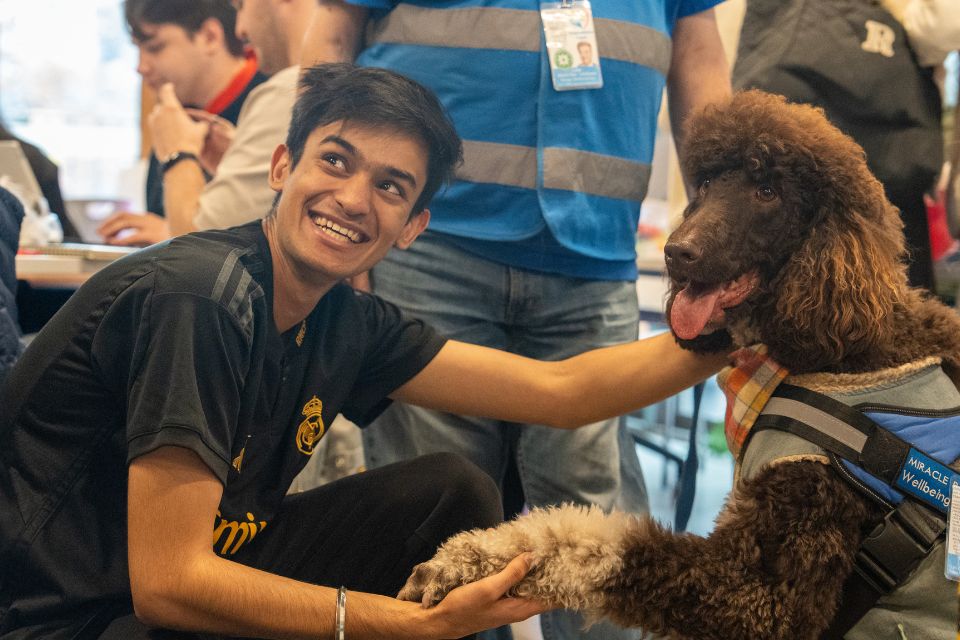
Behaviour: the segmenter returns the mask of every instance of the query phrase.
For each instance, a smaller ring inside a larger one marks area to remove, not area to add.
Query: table
[[[43,247],[21,247],[15,259],[17,279],[24,281],[37,288],[77,288],[92,275],[115,260],[136,250],[131,248],[102,245],[90,245],[65,243]]]

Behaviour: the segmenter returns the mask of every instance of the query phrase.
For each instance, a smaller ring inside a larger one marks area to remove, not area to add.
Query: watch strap
[[[166,172],[181,161],[188,160],[196,161],[199,167],[199,158],[195,153],[184,151],[177,151],[172,154],[162,161],[160,165],[161,174]]]

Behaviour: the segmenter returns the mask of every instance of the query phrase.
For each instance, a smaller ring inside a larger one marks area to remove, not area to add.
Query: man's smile
[[[349,242],[355,244],[359,244],[368,240],[369,238],[366,234],[358,230],[349,228],[317,212],[310,211],[309,215],[314,225],[328,236],[340,242]]]

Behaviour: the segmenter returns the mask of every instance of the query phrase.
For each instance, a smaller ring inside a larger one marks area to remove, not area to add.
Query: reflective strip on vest
[[[539,13],[534,11],[497,8],[433,9],[401,3],[383,18],[373,22],[368,30],[366,44],[385,43],[445,47],[511,50],[533,52],[541,51],[541,23]],[[649,27],[623,21],[599,18],[595,22],[599,52],[601,57],[650,67],[665,75],[669,70],[672,48],[671,40],[667,35]]]
[[[497,184],[524,188],[533,190],[537,188],[537,149],[527,146],[463,140],[463,165],[457,170],[456,178],[472,182]]]
[[[573,191],[611,198],[641,202],[645,196],[651,168],[645,164],[605,155],[565,148],[545,148],[543,154],[544,188]],[[537,189],[537,150],[532,147],[475,141],[464,141],[464,160],[456,178],[472,182],[498,184],[529,189]]]
[[[567,148],[545,148],[543,156],[543,186],[547,188],[581,192],[604,197],[641,202],[645,197],[651,169],[650,165],[610,156]]]

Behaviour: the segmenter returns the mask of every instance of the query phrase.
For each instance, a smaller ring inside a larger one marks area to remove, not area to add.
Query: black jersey
[[[214,551],[229,558],[268,526],[291,483],[338,412],[363,426],[388,404],[387,395],[415,375],[436,355],[444,341],[422,322],[406,319],[394,305],[339,284],[324,296],[305,321],[280,336],[272,316],[273,279],[269,248],[259,221],[235,229],[190,234],[127,256],[92,277],[38,335],[8,378],[0,413],[0,630],[75,616],[78,612],[130,601],[126,540],[126,467],[131,460],[164,445],[183,446],[197,453],[225,485],[214,527]]]

